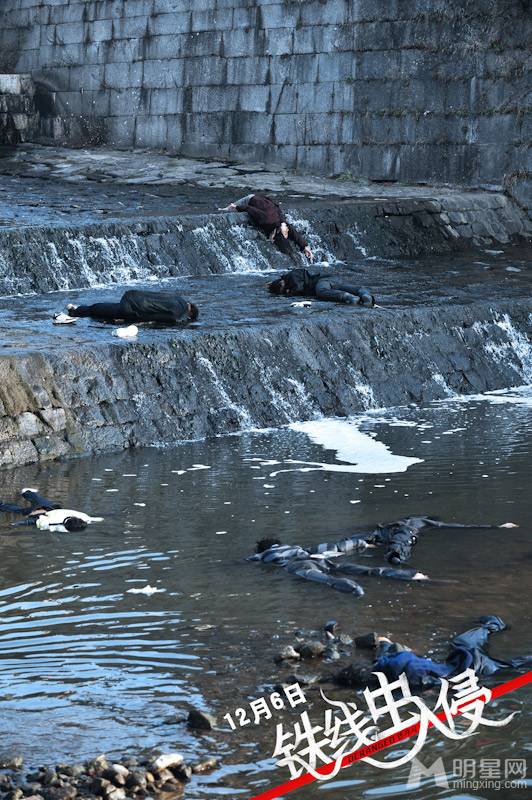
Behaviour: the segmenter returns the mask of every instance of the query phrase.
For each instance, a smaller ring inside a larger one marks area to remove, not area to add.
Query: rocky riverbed
[[[82,764],[58,764],[53,767],[45,766],[26,772],[21,758],[16,757],[0,765],[0,796],[6,800],[21,800],[25,798],[32,800],[73,800],[77,798],[100,798],[104,800],[117,800],[153,798],[168,799],[182,797],[186,784],[194,774],[201,774],[216,768],[217,762],[214,758],[187,764],[179,753],[167,753],[143,759],[127,757],[111,763],[103,754]]]

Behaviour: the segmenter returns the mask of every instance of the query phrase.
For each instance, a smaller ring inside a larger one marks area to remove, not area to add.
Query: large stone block
[[[221,9],[212,9],[200,11],[196,11],[192,14],[191,29],[194,32],[200,31],[227,30],[231,29],[232,25],[232,8],[227,8]]]
[[[149,34],[149,17],[145,15],[139,16],[129,16],[129,2],[126,7],[128,12],[128,17],[122,17],[113,21],[112,32],[113,34],[112,39],[120,39],[141,38]]]
[[[139,88],[126,88],[124,89],[112,89],[108,90],[110,116],[117,117],[121,117],[131,115],[135,115],[143,110],[141,107],[141,98],[142,90]]]
[[[109,63],[105,65],[104,79],[105,83],[108,88],[119,88],[138,87],[142,84],[143,76],[143,63],[134,63],[120,62],[118,63]]]
[[[301,12],[302,4],[295,2],[287,2],[285,3],[269,3],[260,5],[260,15],[259,17],[261,26],[265,29],[280,28],[297,28],[301,23]]]
[[[109,117],[105,120],[106,140],[109,144],[124,147],[132,147],[134,144],[135,118],[131,116],[126,116],[122,117]]]
[[[241,143],[248,143],[252,144],[258,142],[275,143],[274,126],[274,120],[269,116],[260,113],[246,112],[236,112],[230,121],[233,141]]]
[[[97,63],[118,62],[130,62],[143,60],[148,57],[145,39],[119,39],[96,45],[98,54],[96,59]],[[87,61],[91,61],[91,55],[87,51]]]
[[[301,5],[301,11],[300,20],[303,25],[318,25],[323,24],[336,25],[351,21],[349,0],[328,0],[324,3],[319,0],[314,0],[314,2],[306,2]]]
[[[134,144],[138,147],[162,147],[166,144],[167,136],[167,118],[163,115],[140,115],[136,117],[135,136]]]
[[[183,90],[176,87],[169,89],[152,89],[150,92],[150,114],[161,115],[179,114],[183,109]]]
[[[235,86],[203,86],[192,88],[192,112],[196,112],[204,113],[226,111],[234,111],[237,109],[239,93],[239,88]]]
[[[179,46],[181,55],[188,57],[211,56],[218,56],[222,54],[222,47],[223,31],[205,31],[199,32],[193,35],[183,35],[179,37]],[[223,51],[223,55],[228,56],[224,46]]]
[[[226,77],[227,83],[245,85],[265,84],[269,71],[269,58],[262,56],[250,56],[241,58],[229,58],[227,61],[227,73]]]
[[[97,19],[90,24],[88,40],[94,42],[108,41],[113,39],[113,21],[110,19]],[[84,37],[80,37],[77,41],[84,41]]]
[[[223,113],[197,113],[184,115],[183,136],[184,141],[189,142],[193,142],[205,145],[213,144],[217,145],[225,140],[225,133],[226,115]]]
[[[184,60],[174,59],[164,61],[157,60],[153,61],[146,60],[143,64],[143,86],[150,88],[163,88],[182,87],[184,78]]]
[[[321,82],[350,81],[356,77],[356,61],[354,55],[348,52],[333,54],[320,54],[317,58],[318,75],[317,80]]]
[[[153,16],[150,21],[150,32],[154,35],[164,35],[180,33],[187,33],[191,31],[191,13],[187,11],[182,13],[164,13]]]
[[[105,70],[103,65],[99,64],[89,64],[82,66],[74,66],[69,71],[69,87],[70,91],[75,90],[98,90],[103,86],[104,80],[104,74]]]
[[[232,30],[227,30],[223,32],[223,53],[225,57],[242,57],[258,51],[257,44],[262,45],[263,41],[263,32],[255,29],[247,29],[239,28]]]
[[[74,44],[82,42],[84,40],[85,30],[85,24],[78,22],[68,23],[57,24],[54,31],[55,41],[61,44]]]
[[[238,88],[239,94],[239,106],[242,111],[247,111],[264,113],[268,110],[270,103],[270,86],[242,86]]]
[[[151,36],[142,41],[142,56],[144,60],[155,61],[162,61],[168,59],[174,59],[184,57],[184,46],[186,47],[189,37],[173,34],[168,35],[163,35]]]
[[[210,86],[225,85],[228,60],[218,57],[213,56],[211,57],[186,59],[184,63],[184,82],[186,86]]]
[[[266,31],[265,41],[262,50],[265,54],[275,56],[291,54],[293,51],[293,45],[294,37],[298,34],[291,28],[281,28],[273,30]]]
[[[51,6],[47,11],[46,17],[49,22],[54,23],[81,22],[86,20],[87,18],[85,7],[88,4],[81,2],[70,2],[66,4]],[[38,3],[35,3],[35,7],[37,7]]]
[[[256,28],[259,15],[259,11],[258,7],[250,7],[248,3],[248,7],[235,7],[233,10],[233,17],[232,26],[233,30],[239,28]],[[238,6],[244,5],[244,4],[237,1]]]
[[[309,82],[314,82],[318,80],[318,58],[311,54],[303,54],[290,57],[276,56],[271,56],[270,67],[270,79],[272,83],[281,83],[285,82],[298,84],[304,81]]]
[[[183,119],[181,114],[166,116],[167,130],[167,135],[165,147],[172,152],[178,152],[183,142]]]
[[[297,86],[297,113],[310,112],[331,112],[333,109],[334,83],[318,84],[304,83]]]
[[[275,144],[280,145],[287,144],[292,145],[306,144],[305,134],[306,130],[306,119],[304,114],[280,114],[275,116],[274,139]]]
[[[289,114],[294,113],[297,107],[297,95],[298,87],[285,83],[275,84],[270,86],[270,113],[275,114]]]

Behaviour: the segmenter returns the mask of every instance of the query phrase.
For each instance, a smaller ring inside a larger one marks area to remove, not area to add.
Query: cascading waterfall
[[[295,265],[244,219],[228,223],[227,216],[192,217],[183,223],[176,220],[142,220],[130,225],[108,223],[76,228],[29,228],[0,231],[0,295],[24,294],[121,284],[180,275],[202,275],[226,273],[250,273],[289,268]],[[334,255],[308,219],[291,217],[308,239],[318,261],[334,262]],[[300,261],[303,266],[305,260],[302,255]]]
[[[475,322],[473,327],[477,332],[482,332],[487,336],[483,346],[486,352],[496,360],[511,364],[517,373],[521,375],[523,384],[532,383],[532,348],[528,336],[514,326],[508,314],[504,314],[494,322],[503,334],[496,339],[492,337],[493,325],[489,326],[485,323]]]

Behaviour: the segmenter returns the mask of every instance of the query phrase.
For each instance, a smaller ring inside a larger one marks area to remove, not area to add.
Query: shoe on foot
[[[66,305],[66,307],[67,311],[71,312],[77,308],[77,306],[71,303],[70,303]]]
[[[67,314],[57,312],[59,313],[54,314],[53,320],[53,324],[67,324],[76,322],[76,317],[71,317]]]

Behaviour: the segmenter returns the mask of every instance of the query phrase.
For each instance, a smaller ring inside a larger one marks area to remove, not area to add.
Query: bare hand
[[[314,255],[312,251],[308,245],[304,248],[304,254],[308,260],[312,263],[314,260]]]

